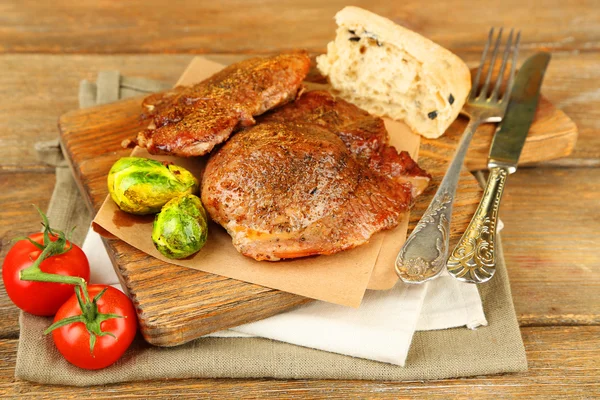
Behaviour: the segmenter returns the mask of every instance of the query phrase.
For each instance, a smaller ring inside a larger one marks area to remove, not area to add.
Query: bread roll
[[[469,69],[459,57],[429,40],[387,19],[357,7],[348,6],[338,12],[335,17],[338,27],[335,40],[327,45],[327,54],[317,57],[317,66],[323,75],[327,76],[332,86],[339,96],[374,114],[404,121],[415,132],[431,139],[441,136],[458,115],[470,90],[471,82]]]

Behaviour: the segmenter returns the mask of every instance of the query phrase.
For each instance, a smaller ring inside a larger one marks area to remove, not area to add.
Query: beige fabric
[[[461,328],[436,331],[416,332],[405,368],[301,347],[259,338],[204,338],[173,348],[161,348],[150,346],[139,337],[124,356],[114,365],[99,371],[85,371],[71,365],[55,350],[51,337],[44,336],[42,332],[51,322],[51,318],[40,318],[22,312],[20,319],[20,334],[15,375],[19,378],[42,383],[84,386],[125,381],[203,377],[257,378],[261,377],[286,378],[393,380],[422,380],[523,371],[527,368],[524,348],[514,310],[503,256],[500,250],[496,277],[490,282],[479,286],[489,326],[474,331]],[[47,213],[55,227],[65,229],[75,224],[87,229],[90,219],[71,174],[61,161],[59,145],[55,142],[37,146],[43,159],[57,166],[57,184]],[[139,79],[114,78],[113,74],[111,83],[120,82],[121,89],[99,91],[94,84],[82,83],[82,106],[89,106],[87,102],[101,92],[113,97],[118,93],[122,98],[124,81],[130,84],[126,93],[137,94],[166,87]],[[81,244],[83,237],[78,228],[74,241]]]

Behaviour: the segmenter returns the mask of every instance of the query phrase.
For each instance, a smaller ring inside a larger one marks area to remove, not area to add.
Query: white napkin
[[[208,335],[220,337],[240,337],[257,336],[322,350],[404,366],[412,338],[415,330],[434,330],[465,326],[472,329],[487,324],[476,285],[462,283],[447,275],[422,285],[407,285],[400,282],[392,289],[387,291],[367,291],[360,307],[355,309],[319,301],[315,301],[278,315]],[[82,248],[90,260],[91,282],[118,285],[119,281],[99,235],[90,229]]]

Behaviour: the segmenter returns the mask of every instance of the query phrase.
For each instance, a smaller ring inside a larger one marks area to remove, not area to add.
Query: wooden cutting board
[[[153,258],[117,239],[105,239],[104,243],[123,286],[135,303],[143,336],[149,343],[159,346],[176,346],[209,333],[268,317],[311,300],[300,296],[200,271],[168,264]],[[141,97],[106,105],[73,111],[61,116],[59,123],[62,145],[77,182],[90,208],[95,214],[107,195],[106,176],[113,163],[121,157],[129,155],[130,150],[120,148],[122,139],[134,137],[141,127],[139,119]],[[542,99],[521,157],[524,164],[566,156],[573,150],[577,135],[576,125],[563,113],[546,100]],[[422,140],[418,163],[435,177],[428,190],[419,198],[411,214],[409,232],[414,226],[429,203],[442,177],[466,122],[460,118],[450,128],[444,137],[438,140]],[[481,190],[473,177],[465,169],[461,175],[451,228],[451,241],[456,242],[466,227],[480,199]],[[465,164],[470,170],[485,169],[488,150],[495,127],[489,125],[483,127],[476,133]]]

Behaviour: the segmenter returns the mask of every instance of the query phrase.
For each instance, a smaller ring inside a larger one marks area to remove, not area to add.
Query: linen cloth
[[[84,385],[143,379],[194,377],[245,377],[371,379],[428,379],[526,370],[524,350],[512,304],[501,251],[497,278],[480,287],[491,326],[474,331],[455,329],[416,333],[405,368],[315,350],[257,338],[203,338],[176,348],[167,349],[151,347],[139,339],[118,363],[104,370],[90,374],[68,364],[55,350],[50,339],[40,334],[51,320],[25,314],[21,316],[21,339],[18,352],[16,373],[17,377],[45,383]],[[52,154],[47,145],[38,148],[45,161],[57,165],[57,183],[49,211],[49,216],[53,224],[60,228],[71,226],[88,226],[90,218],[71,175],[58,154]],[[82,82],[80,97],[84,107],[95,98],[106,99],[159,90],[166,87],[151,81],[122,77],[116,72],[100,73],[97,84]],[[434,302],[421,304],[428,317],[418,320],[419,329],[438,329],[448,323],[436,316]],[[267,335],[251,323],[237,329],[247,333]],[[384,304],[386,292],[375,292],[375,304]],[[85,232],[78,229],[74,241],[80,243]],[[267,330],[275,331],[269,326],[278,316],[266,319]],[[425,289],[420,289],[421,294],[411,293],[417,298],[425,299]],[[443,278],[429,284],[445,287]],[[108,277],[93,276],[92,280],[108,281]],[[398,354],[388,354],[392,361],[398,360]],[[303,317],[310,314],[300,308]],[[475,318],[474,326],[483,322]],[[443,295],[437,288],[432,293]],[[99,246],[91,246],[102,254]],[[479,301],[476,295],[469,301]]]

